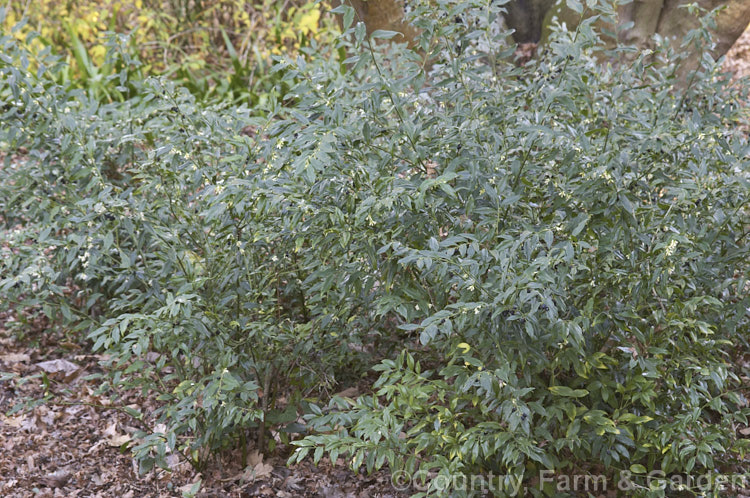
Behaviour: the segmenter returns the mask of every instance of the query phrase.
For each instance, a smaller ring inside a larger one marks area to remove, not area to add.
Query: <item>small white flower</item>
[[[674,254],[676,248],[678,244],[678,241],[673,239],[666,248],[665,252],[667,256],[672,256],[670,255]]]

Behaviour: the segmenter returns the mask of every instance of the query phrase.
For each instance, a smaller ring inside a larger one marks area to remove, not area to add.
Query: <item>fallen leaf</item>
[[[177,488],[182,494],[184,496],[195,496],[200,490],[201,485],[203,480],[199,479],[194,482],[181,486]]]
[[[174,453],[169,455],[166,458],[167,465],[170,470],[174,470],[180,463],[180,458],[178,454]]]
[[[106,428],[103,432],[104,435],[109,436],[113,436],[117,435],[117,424],[118,423],[114,422]]]
[[[3,488],[5,489],[9,489],[15,486],[18,482],[16,479],[12,479],[8,481],[3,483]]]
[[[301,476],[289,475],[284,481],[281,485],[292,491],[297,492],[301,491],[304,487],[300,484],[304,482],[304,480]]]
[[[62,376],[66,380],[72,377],[80,368],[79,366],[65,359],[58,359],[54,360],[50,360],[38,363],[35,365],[49,374]]]
[[[101,445],[105,443],[105,440],[103,439],[99,441],[98,441],[87,450],[87,454],[91,454],[95,452]]]
[[[40,480],[47,486],[53,488],[59,488],[64,486],[71,477],[71,472],[64,470],[59,470],[53,473],[48,474]]]
[[[0,361],[8,364],[12,364],[22,362],[27,362],[30,360],[30,356],[28,354],[18,353],[8,353],[10,354],[0,355]]]
[[[71,405],[64,409],[65,413],[71,415],[75,415],[80,412],[84,410],[86,408],[82,405]]]
[[[266,477],[270,476],[274,468],[272,465],[263,463],[261,462],[256,465],[253,469],[256,480],[258,478]]]
[[[252,450],[248,455],[246,464],[247,463],[250,467],[254,467],[259,464],[263,462],[263,455],[257,450]]]
[[[354,387],[350,387],[340,392],[335,394],[335,396],[337,396],[345,398],[354,398],[358,396],[359,392],[358,388]]]
[[[108,440],[108,444],[113,447],[119,447],[131,441],[131,440],[130,436],[126,435],[118,435],[112,437]]]
[[[274,468],[272,465],[264,463],[263,462],[264,455],[257,450],[253,450],[248,454],[247,463],[248,465],[242,474],[233,478],[235,481],[237,477],[246,482],[251,482],[259,478],[270,476]]]
[[[26,418],[22,421],[21,428],[26,431],[33,432],[38,429],[36,414],[31,416]]]
[[[106,436],[110,436],[105,440],[109,446],[115,447],[119,447],[131,441],[132,439],[129,435],[125,434],[120,434],[117,430],[117,423],[115,422],[108,426],[102,433]]]
[[[43,406],[39,408],[41,413],[40,420],[47,426],[53,426],[58,415],[58,413],[52,410],[47,409],[47,408]]]
[[[158,353],[154,352],[147,352],[146,355],[146,360],[149,362],[155,363],[162,356]]]
[[[13,417],[7,417],[2,415],[0,419],[3,425],[6,425],[10,427],[16,428],[20,428],[25,420],[25,416],[21,415]]]

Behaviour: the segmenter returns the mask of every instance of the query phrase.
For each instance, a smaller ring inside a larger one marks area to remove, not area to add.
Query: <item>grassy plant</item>
[[[331,42],[334,30],[332,19],[321,15],[326,7],[318,2],[295,2],[220,0],[189,2],[176,1],[156,2],[138,0],[129,4],[119,1],[63,3],[44,0],[35,3],[31,10],[27,1],[11,0],[5,26],[10,29],[24,14],[28,22],[16,35],[20,40],[33,29],[40,33],[29,48],[34,53],[48,47],[52,52],[66,57],[69,66],[56,76],[65,82],[92,92],[99,98],[109,101],[122,98],[108,82],[114,70],[106,62],[109,36],[113,33],[128,35],[131,45],[129,51],[142,62],[141,73],[152,75],[162,74],[173,77],[201,99],[219,99],[256,104],[267,99],[269,93],[282,91],[270,68],[272,55],[296,56],[314,40],[321,40],[324,46]]]

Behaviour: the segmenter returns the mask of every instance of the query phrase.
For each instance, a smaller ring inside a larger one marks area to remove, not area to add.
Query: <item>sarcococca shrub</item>
[[[499,3],[443,1],[412,5],[421,38],[414,50],[372,42],[346,6],[340,7],[347,29],[337,47],[346,60],[276,60],[289,93],[262,110],[199,106],[190,95],[157,79],[142,83],[136,99],[104,106],[23,70],[23,55],[7,37],[0,72],[4,120],[0,140],[5,150],[29,149],[25,161],[5,164],[0,206],[4,222],[0,293],[6,301],[30,304],[89,336],[95,349],[111,354],[114,385],[158,391],[164,404],[158,414],[168,430],[148,435],[135,450],[144,470],[163,462],[167,449],[179,450],[200,466],[212,452],[254,438],[262,445],[294,440],[293,460],[345,457],[352,467],[403,469],[433,494],[466,494],[458,478],[502,476],[497,493],[510,494],[515,482],[542,496],[539,474],[602,474],[629,483],[628,494],[660,494],[644,474],[684,475],[726,470],[747,448],[734,429],[748,423],[737,356],[748,332],[749,147],[739,128],[740,96],[706,52],[700,68],[683,80],[676,76],[684,56],[660,45],[626,65],[606,63],[630,51],[625,46],[603,55],[590,19],[572,33],[558,31],[538,59],[518,68],[498,23]],[[348,382],[371,367],[378,373],[370,391],[354,400],[330,395],[337,382]],[[611,4],[586,3],[604,17],[613,13]]]

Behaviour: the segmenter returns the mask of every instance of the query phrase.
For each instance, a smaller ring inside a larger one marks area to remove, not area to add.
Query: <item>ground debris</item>
[[[27,340],[21,341],[4,326],[13,315],[0,312],[0,388],[0,480],[0,496],[9,498],[42,497],[82,497],[159,498],[187,496],[206,497],[300,497],[386,497],[409,496],[392,489],[389,472],[383,471],[367,476],[349,471],[340,458],[334,465],[325,457],[317,467],[306,461],[288,469],[284,453],[290,449],[281,447],[278,455],[266,456],[252,449],[243,463],[239,450],[227,451],[200,474],[185,459],[174,453],[167,457],[169,470],[156,469],[143,476],[138,476],[138,467],[128,451],[136,443],[137,421],[116,408],[108,397],[96,395],[97,381],[86,379],[89,373],[102,371],[102,356],[82,354],[60,345],[65,338],[52,330],[45,320],[32,322],[34,330],[24,332]],[[140,397],[128,392],[117,404],[151,414],[158,404],[154,397]],[[13,410],[13,406],[52,394],[51,400],[27,410]],[[146,424],[158,432],[166,429],[147,419]]]

